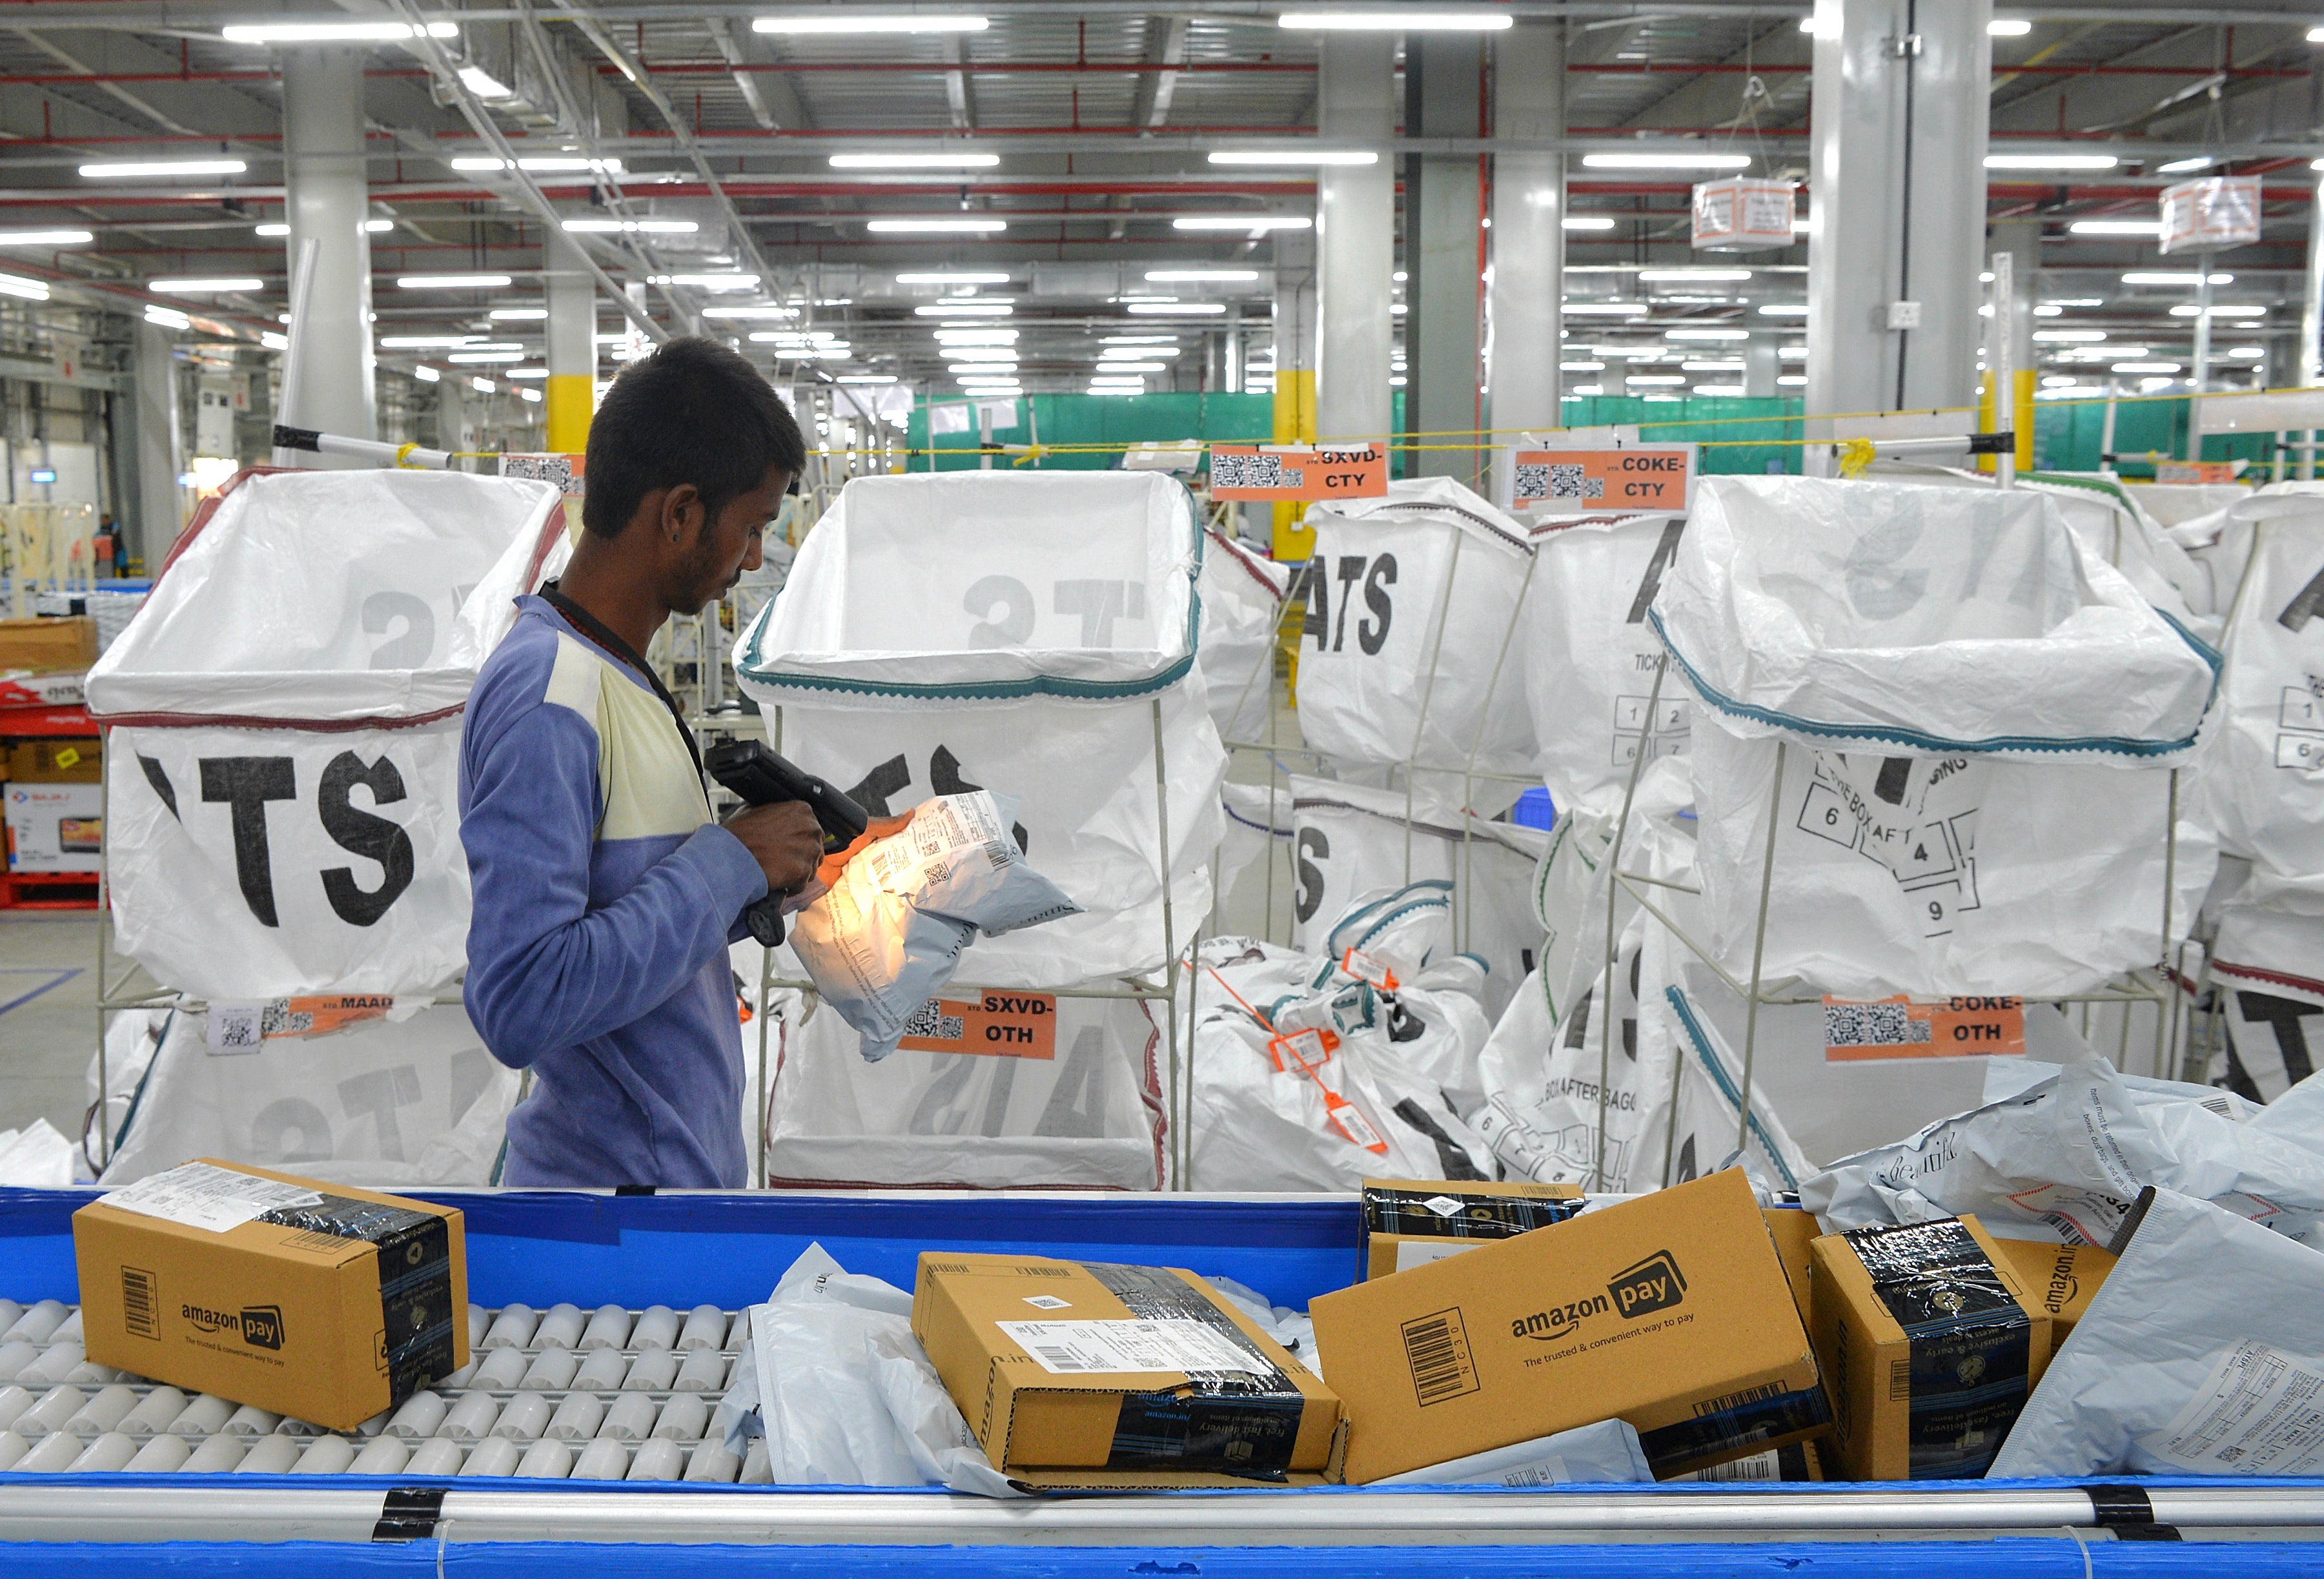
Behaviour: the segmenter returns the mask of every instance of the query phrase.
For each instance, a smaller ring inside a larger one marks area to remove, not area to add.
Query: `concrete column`
[[[2304,388],[2324,383],[2324,178],[2319,178],[2311,199],[2299,343],[2296,351],[2297,384]],[[2315,475],[2313,448],[2295,452],[2299,478],[2310,481]],[[2299,441],[2312,444],[2319,435],[2311,429],[2299,434]]]
[[[1746,397],[1755,399],[1775,398],[1781,392],[1776,382],[1780,373],[1779,340],[1776,335],[1759,331],[1744,347],[1743,357],[1745,367],[1743,380]]]
[[[594,408],[595,375],[595,282],[583,264],[575,243],[553,232],[544,245],[546,298],[546,363],[549,372],[544,389],[546,448],[550,452],[578,453],[584,451]]]
[[[1811,148],[1807,411],[1813,414],[1971,405],[1978,393],[1976,368],[1985,235],[1985,172],[1990,61],[1988,0],[1815,0]],[[1888,309],[1895,302],[1918,303],[1919,328],[1891,329]],[[1808,422],[1809,439],[1836,437],[1831,421]],[[1811,470],[1829,470],[1828,452],[1810,450]]]
[[[359,439],[375,439],[374,377],[364,137],[363,50],[337,47],[290,49],[281,53],[288,259],[294,269],[304,241],[313,237],[319,245],[306,324],[290,326],[301,337],[300,388],[283,392],[288,420],[298,425]],[[301,463],[313,468],[369,466],[348,457],[304,456]]]
[[[1222,340],[1222,392],[1229,393],[1239,393],[1244,391],[1245,350],[1240,305],[1230,302]]]
[[[1314,237],[1308,232],[1277,232],[1274,243],[1275,277],[1273,330],[1275,372],[1272,439],[1276,443],[1305,442],[1316,437],[1316,306]],[[1312,553],[1313,531],[1297,524],[1305,507],[1292,501],[1271,505],[1274,555],[1279,560],[1304,560]]]
[[[134,390],[129,410],[133,431],[127,441],[134,466],[134,493],[120,513],[132,557],[142,559],[150,573],[159,572],[160,563],[182,526],[184,518],[183,494],[178,480],[185,467],[173,343],[171,331],[141,320],[132,326]]]
[[[1407,475],[1450,476],[1467,484],[1477,482],[1482,448],[1443,435],[1482,427],[1480,337],[1482,245],[1479,159],[1478,155],[1409,155],[1406,161],[1406,433],[1440,437],[1416,439],[1410,454]],[[1478,34],[1409,34],[1406,39],[1406,126],[1414,136],[1473,138],[1481,135],[1481,42]]]
[[[1394,335],[1390,279],[1395,266],[1395,164],[1387,150],[1397,126],[1392,33],[1326,32],[1320,36],[1319,129],[1323,137],[1360,139],[1380,149],[1379,162],[1370,166],[1325,166],[1318,173],[1317,229],[1317,433],[1324,439],[1382,439],[1391,431],[1391,365]]]
[[[1491,451],[1492,499],[1506,506],[1513,497],[1513,430],[1554,428],[1562,423],[1560,371],[1563,255],[1564,158],[1561,152],[1499,154],[1494,163],[1486,364],[1489,425],[1495,432]],[[1556,138],[1564,134],[1564,22],[1523,22],[1496,38],[1494,77],[1494,131],[1501,138]]]
[[[2040,220],[2010,220],[1992,226],[1987,254],[2006,252],[2013,257],[2012,292],[2015,302],[2014,331],[2008,359],[2015,374],[2011,424],[2015,436],[2015,465],[2020,470],[2030,469],[2034,463],[2034,392],[2039,381],[2034,353],[2034,309],[2039,294],[2041,226]],[[1992,366],[1990,335],[1979,337],[1987,348],[1987,364]],[[1991,470],[1989,457],[1981,461],[1982,469]],[[1988,391],[1983,400],[1989,409],[1992,398]]]

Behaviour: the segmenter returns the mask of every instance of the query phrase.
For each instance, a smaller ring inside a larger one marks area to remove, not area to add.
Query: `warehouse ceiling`
[[[328,16],[454,23],[449,38],[371,46],[366,68],[374,298],[382,338],[483,332],[539,350],[538,324],[484,317],[540,298],[545,200],[562,216],[658,222],[650,231],[591,235],[584,245],[613,279],[646,284],[646,309],[668,328],[724,328],[786,377],[894,378],[945,393],[956,383],[927,309],[971,299],[992,305],[988,328],[1012,330],[1027,388],[1079,388],[1110,335],[1175,335],[1181,353],[1147,387],[1217,387],[1205,356],[1222,323],[1254,329],[1254,387],[1265,387],[1265,331],[1277,243],[1262,233],[1176,228],[1180,217],[1310,217],[1313,170],[1210,164],[1213,152],[1280,148],[1315,137],[1318,39],[1256,0],[1198,6],[932,0],[851,9],[983,17],[979,29],[930,32],[759,31],[760,18],[845,14],[850,6],[669,3],[428,5],[34,0],[0,14],[0,228],[88,233],[88,242],[0,242],[0,270],[51,286],[56,312],[10,302],[16,338],[91,324],[88,308],[184,312],[193,336],[253,343],[276,331],[286,305],[279,54],[224,36],[230,24]],[[2121,162],[2096,178],[1996,173],[1988,215],[2041,226],[2046,316],[2183,364],[2191,328],[2185,289],[2125,284],[2122,275],[2157,265],[2151,238],[2074,235],[2076,220],[2153,217],[2164,164],[2209,157],[2209,170],[2266,177],[2264,239],[2218,259],[2223,302],[2267,310],[2232,320],[2222,363],[2288,373],[2323,113],[2311,10],[2286,5],[2003,7],[1994,42],[1993,148],[2104,150]],[[1801,5],[1518,4],[1519,15],[1563,17],[1569,29],[1570,300],[1637,298],[1638,267],[1688,260],[1685,176],[1583,170],[1580,153],[1682,141],[1750,153],[1755,173],[1805,175],[1810,52]],[[1713,320],[1803,299],[1805,245],[1755,255],[1732,296],[1662,304],[1667,311]],[[537,193],[454,161],[491,156],[480,118],[521,154],[598,166],[534,172]],[[241,162],[232,174],[87,178],[87,163],[199,159]],[[854,155],[990,154],[982,169],[847,169]],[[401,288],[399,279],[447,273],[509,275],[505,290]],[[873,231],[881,218],[997,221],[982,233]],[[389,377],[417,375],[419,354],[390,346],[381,355]],[[1569,332],[1597,344],[1626,332],[1609,319]],[[1148,280],[1149,270],[1240,275],[1194,282]],[[184,281],[256,281],[234,290],[168,288]],[[741,305],[789,309],[794,317],[735,318]],[[610,344],[624,326],[609,301],[598,327]],[[899,275],[1001,275],[912,283]],[[1399,137],[1382,157],[1431,146]]]

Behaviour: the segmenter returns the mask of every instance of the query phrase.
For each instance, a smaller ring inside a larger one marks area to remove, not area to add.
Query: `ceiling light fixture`
[[[999,156],[993,152],[866,152],[835,153],[829,156],[828,167],[835,170],[990,169],[999,165]]]
[[[1377,164],[1380,156],[1376,151],[1361,150],[1232,149],[1210,152],[1207,162],[1217,166],[1370,166]]]
[[[512,284],[512,276],[501,273],[480,273],[476,274],[450,274],[405,275],[398,278],[396,283],[399,289],[409,290],[443,289],[447,290],[487,290],[506,288]]]
[[[2073,221],[2069,227],[2070,234],[2081,235],[2133,236],[2154,236],[2161,233],[2160,220],[2144,219],[2086,219]]]
[[[78,167],[78,174],[85,179],[129,179],[148,178],[165,179],[186,176],[243,174],[247,169],[246,163],[237,158],[168,161],[115,161],[84,163]]]
[[[147,283],[148,290],[160,294],[211,294],[263,290],[265,282],[257,277],[205,277],[154,280]]]
[[[1180,216],[1172,218],[1173,228],[1185,231],[1240,231],[1254,234],[1277,230],[1305,230],[1313,227],[1314,220],[1308,217],[1275,215]]]
[[[1223,314],[1226,309],[1223,303],[1194,302],[1130,301],[1125,304],[1126,310],[1131,314],[1147,316],[1187,315],[1205,316]]]
[[[51,292],[46,283],[37,280],[0,272],[0,295],[36,301],[44,301],[50,299]]]
[[[1563,230],[1575,232],[1601,232],[1613,230],[1616,221],[1611,216],[1568,216],[1562,218]]]
[[[2018,18],[1996,18],[1989,20],[1987,32],[1990,37],[2023,37],[2030,33],[2033,24],[2030,20]]]
[[[226,25],[220,32],[225,42],[246,44],[401,42],[415,38],[422,30],[406,23],[380,21],[313,21],[309,22],[279,22]],[[457,26],[447,21],[424,23],[426,37],[446,39],[458,37]]]
[[[1006,272],[899,272],[894,278],[898,284],[971,285],[1004,284],[1010,282],[1012,276]]]
[[[492,309],[487,314],[488,319],[493,321],[534,321],[546,319],[549,310],[544,307],[524,307]]]
[[[2081,344],[2100,342],[2108,338],[2106,331],[2092,329],[2043,329],[2034,331],[2032,337],[2035,343]]]
[[[1984,157],[1983,165],[1987,170],[2029,170],[2089,171],[2115,169],[2120,162],[2116,156],[2106,154],[2035,153],[1989,153]]]
[[[480,67],[467,63],[456,69],[456,75],[460,83],[477,97],[488,100],[506,100],[515,97],[513,90]]]
[[[971,234],[989,234],[1005,231],[1009,223],[1004,219],[986,217],[899,217],[872,218],[866,223],[869,232],[882,234],[950,233]]]
[[[1749,155],[1728,153],[1681,152],[1603,152],[1584,154],[1582,163],[1586,168],[1621,170],[1742,170],[1752,162]]]
[[[1143,278],[1149,282],[1254,282],[1259,277],[1257,271],[1232,269],[1165,269],[1146,271]]]
[[[835,8],[825,12],[757,17],[751,25],[755,32],[775,34],[857,33],[863,32],[960,32],[986,31],[990,19],[981,14],[870,14]]]
[[[921,306],[915,309],[915,316],[947,318],[984,317],[1004,317],[1013,314],[1013,306],[1006,302],[974,300],[950,300],[943,303]]]
[[[701,315],[706,319],[789,319],[800,316],[798,309],[776,305],[712,306],[705,308]]]
[[[0,230],[0,245],[67,245],[85,244],[93,240],[92,232],[78,229],[24,229],[21,230]]]
[[[1564,315],[1582,316],[1616,316],[1631,317],[1645,316],[1650,309],[1644,302],[1570,302],[1563,304],[1561,310]]]
[[[2157,167],[2156,174],[2175,174],[2189,173],[2207,169],[2218,162],[2212,155],[2195,155],[2165,162]]]
[[[861,385],[892,385],[899,382],[898,375],[880,374],[849,374],[837,375],[835,382],[842,384]]]
[[[181,330],[191,328],[190,317],[182,310],[149,304],[143,311],[144,321],[158,327]]]
[[[2126,285],[2194,287],[2202,282],[2200,277],[2195,272],[2141,271],[2123,273],[2120,280]],[[2235,277],[2232,273],[2215,272],[2209,274],[2209,283],[2216,284],[2231,283]]]
[[[561,220],[561,228],[569,233],[581,234],[695,234],[700,229],[697,221],[687,219],[660,218],[620,218],[609,217],[577,216]]]
[[[529,173],[572,173],[588,171],[613,174],[625,173],[620,158],[592,158],[573,154],[553,155],[519,155],[514,166]],[[510,162],[497,157],[479,156],[459,156],[449,160],[450,168],[457,171],[504,171],[511,168]]]
[[[1750,269],[1672,268],[1667,269],[1641,269],[1637,278],[1647,282],[1698,283],[1748,281],[1754,276]]]
[[[1483,32],[1506,30],[1513,24],[1513,18],[1507,11],[1406,9],[1352,11],[1287,11],[1278,14],[1278,25],[1284,29],[1348,31],[1422,32]]]
[[[1665,338],[1674,341],[1737,341],[1748,339],[1748,331],[1742,328],[1683,328],[1665,330]]]

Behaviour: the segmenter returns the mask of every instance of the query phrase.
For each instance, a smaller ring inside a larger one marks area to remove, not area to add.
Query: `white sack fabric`
[[[259,717],[293,722],[423,717],[457,708],[466,700],[479,657],[452,654],[452,631],[467,596],[514,542],[540,543],[561,521],[560,495],[549,484],[447,472],[364,470],[244,474],[189,528],[134,620],[88,677],[89,708],[99,717],[149,714]]]
[[[899,813],[928,798],[988,788],[1019,798],[1011,835],[1028,861],[1084,913],[979,945],[974,968],[980,985],[1052,987],[1165,965],[1164,873],[1181,942],[1211,905],[1209,859],[1218,842],[1224,753],[1194,671],[1200,606],[1194,592],[1202,541],[1183,487],[1159,474],[953,474],[857,478],[809,535],[782,593],[735,645],[735,669],[743,689],[774,712],[778,748],[801,767],[842,787],[873,816]],[[1167,788],[1157,805],[1156,708]]]
[[[1292,571],[1213,531],[1206,531],[1203,565],[1197,585],[1202,605],[1202,623],[1195,668],[1206,693],[1211,715],[1222,738],[1257,740],[1266,738],[1272,697],[1277,634]]]
[[[891,1051],[915,1015],[950,980],[962,952],[979,932],[990,937],[1077,913],[1079,908],[1027,863],[1010,836],[1015,799],[981,790],[923,801],[906,827],[855,854],[829,891],[798,915],[790,940],[794,951],[829,1002],[863,1037],[862,1056],[874,1060]]]
[[[2290,895],[2276,905],[2230,904],[2220,911],[2212,973],[2213,991],[2219,996],[2226,1031],[2210,1079],[2254,1102],[2273,1103],[2313,1076],[2324,1049],[2324,915],[2292,907]]]
[[[2201,1201],[2158,1189],[2110,1272],[2039,1382],[1987,1473],[1989,1478],[2135,1473],[2246,1476],[2311,1476],[2324,1466],[2324,1255]]]
[[[1427,792],[1460,799],[1463,767],[1518,776],[1530,773],[1535,747],[1525,702],[1526,652],[1517,622],[1534,554],[1521,523],[1447,478],[1391,482],[1387,497],[1310,510],[1305,523],[1315,531],[1296,681],[1301,725],[1306,743],[1342,767],[1383,766],[1409,761],[1454,771],[1424,776]],[[1514,799],[1519,786],[1486,780],[1468,790],[1469,803],[1496,812]]]
[[[2064,527],[2054,503],[2034,494],[1776,478],[1708,478],[1651,616],[1701,707],[1691,737],[1710,947],[1730,972],[1749,971],[1778,759],[1784,771],[1763,969],[1848,997],[2083,992],[2161,956],[2172,768],[2190,761],[2214,689],[2218,656],[2155,612]],[[2172,932],[2183,934],[2216,860],[2182,783]]]
[[[457,820],[458,717],[414,727],[318,732],[287,729],[115,727],[106,750],[108,880],[118,946],[163,983],[206,999],[233,1001],[326,993],[431,993],[464,970],[471,887]]]
[[[2242,857],[2273,877],[2292,880],[2324,878],[2324,497],[2295,495],[2255,502],[2231,512],[2220,548],[2244,567],[2225,635],[2226,668],[2218,758],[2205,778],[2208,805],[2225,853]]]
[[[504,1118],[515,1101],[520,1076],[491,1057],[458,1005],[426,1006],[404,1020],[371,1019],[328,1035],[301,1033],[348,1002],[337,998],[318,1002],[292,1000],[172,1014],[103,1177],[109,1186],[131,1182],[196,1157],[215,1157],[350,1183],[386,1187],[492,1183],[501,1152]],[[239,1030],[254,1024],[262,1037],[254,1048],[243,1046]],[[235,1033],[212,1020],[225,1014],[241,1021]]]
[[[964,1042],[969,1015],[948,995],[936,998],[926,1019],[907,1029],[900,1048],[873,1064],[861,1056],[862,1039],[836,1013],[819,1008],[801,1025],[784,1024],[770,1113],[769,1178],[778,1184],[1154,1189],[1161,1184],[1160,1022],[1134,1001],[1075,998],[1015,993],[985,993],[965,1002],[994,1008],[1055,1020],[1047,1056],[931,1049]],[[778,973],[789,975],[788,954],[778,951]]]
[[[1536,765],[1559,810],[1582,804],[1616,810],[1640,749],[1651,759],[1682,753],[1687,743],[1691,696],[1676,674],[1666,677],[1657,697],[1653,688],[1663,644],[1646,617],[1686,525],[1683,515],[1643,515],[1543,522],[1532,531],[1537,562],[1525,607],[1526,696],[1539,751]]]

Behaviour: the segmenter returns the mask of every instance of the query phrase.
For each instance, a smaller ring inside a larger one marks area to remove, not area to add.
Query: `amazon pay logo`
[[[1687,1283],[1670,1252],[1664,1250],[1618,1273],[1609,1282],[1607,1288],[1618,1313],[1626,1319],[1674,1307],[1683,1302]]]

